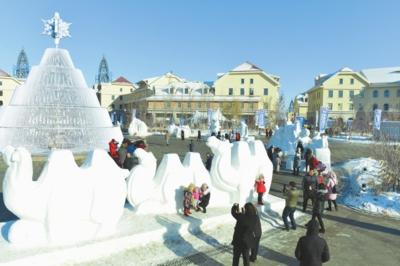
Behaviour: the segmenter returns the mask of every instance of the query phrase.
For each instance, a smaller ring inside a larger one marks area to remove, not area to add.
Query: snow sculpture
[[[209,128],[209,132],[211,136],[214,132],[215,136],[221,129],[220,122],[221,118],[220,116],[220,112],[218,109],[217,111],[213,112],[215,111],[212,112],[210,125]]]
[[[255,178],[262,174],[265,176],[267,189],[269,191],[271,180],[272,182],[272,164],[268,157],[262,144],[260,141],[253,141],[249,142],[243,141],[239,141],[232,144],[219,140],[215,137],[209,137],[207,143],[214,155],[214,156],[210,173],[212,182],[215,187],[230,194],[231,199],[231,203],[236,202],[243,204],[252,199],[253,186]]]
[[[313,138],[311,143],[309,146],[313,151],[313,152],[317,159],[324,163],[327,167],[328,171],[331,167],[331,154],[330,150],[328,146],[328,139],[326,135],[320,135],[320,133],[316,133],[318,134]]]
[[[152,191],[154,186],[153,181],[156,171],[157,163],[156,159],[153,154],[153,153],[145,151],[144,149],[139,148],[135,150],[134,155],[138,158],[139,164],[132,169],[127,179],[127,183],[128,193],[127,198],[130,204],[134,206],[135,208],[139,208],[140,204],[144,202],[152,197],[153,191]]]
[[[83,240],[88,240],[112,234],[123,212],[126,193],[126,186],[125,179],[129,173],[127,170],[120,169],[104,150],[95,150],[90,153],[82,167],[76,165],[72,152],[68,150],[56,150],[52,151],[38,180],[32,182],[32,161],[30,153],[24,148],[14,148],[9,146],[4,150],[3,157],[8,166],[3,183],[3,194],[6,207],[21,219],[13,223],[8,233],[8,240],[12,243],[23,245],[58,244],[72,243]]]
[[[136,118],[133,118],[129,126],[128,131],[128,132],[130,136],[135,136],[144,137],[148,136],[148,128],[146,124],[141,120]]]
[[[248,136],[248,127],[244,120],[243,119],[240,123],[240,132],[241,138],[246,139]]]

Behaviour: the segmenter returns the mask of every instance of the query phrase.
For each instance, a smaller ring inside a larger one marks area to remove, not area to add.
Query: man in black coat
[[[257,218],[256,223],[254,228],[255,240],[255,244],[254,248],[251,248],[250,259],[251,262],[255,262],[257,258],[259,246],[259,243],[262,235],[262,231],[260,219],[258,215],[257,214]]]
[[[231,211],[232,216],[237,220],[234,231],[232,243],[233,247],[233,260],[232,265],[235,266],[239,265],[239,261],[241,254],[243,257],[243,266],[249,266],[249,253],[250,249],[256,247],[256,242],[255,229],[258,217],[256,209],[252,203],[246,203],[242,212],[239,212],[239,204],[236,203],[232,206]]]
[[[320,266],[325,262],[329,261],[330,257],[329,250],[328,246],[325,240],[318,235],[319,223],[314,219],[308,223],[307,230],[307,234],[299,239],[296,247],[295,254],[296,258],[300,261],[300,266]]]

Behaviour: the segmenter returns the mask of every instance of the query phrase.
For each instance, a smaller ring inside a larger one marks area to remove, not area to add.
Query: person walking
[[[170,135],[169,131],[167,130],[165,134],[166,145],[168,146],[169,145]]]
[[[301,140],[299,140],[296,147],[296,152],[299,148],[300,150],[301,157],[303,157],[304,149],[304,148],[303,144]]]
[[[303,212],[306,212],[308,202],[310,199],[313,207],[314,205],[314,200],[316,188],[316,182],[314,174],[314,171],[310,170],[303,178],[302,184],[303,192]]]
[[[300,148],[297,148],[297,150],[294,157],[293,166],[293,175],[298,176],[299,174],[300,169],[301,155],[302,153]]]
[[[231,212],[232,216],[236,219],[236,223],[234,231],[232,243],[233,247],[233,258],[232,265],[235,266],[239,265],[240,256],[244,257],[243,258],[243,265],[248,266],[250,260],[249,253],[251,248],[256,248],[256,237],[255,230],[257,222],[259,219],[256,209],[252,203],[246,203],[243,208],[241,213],[239,209],[239,204],[235,203],[231,208]]]
[[[279,173],[280,172],[280,168],[282,159],[282,153],[280,148],[278,147],[276,148],[274,148],[273,159],[273,163],[275,172]]]
[[[327,185],[326,187],[328,192],[327,196],[328,202],[328,206],[327,210],[330,211],[332,211],[332,202],[334,206],[336,211],[338,211],[338,208],[336,200],[337,198],[337,185],[338,183],[336,175],[333,171],[329,171],[327,175],[328,179]]]
[[[313,154],[311,149],[309,148],[307,148],[305,152],[304,157],[306,165],[306,172],[310,171],[311,169],[310,170],[311,159]]]
[[[185,140],[185,133],[183,129],[181,129],[181,140]]]
[[[206,155],[206,159],[205,166],[208,171],[212,170],[211,169],[213,157],[210,153],[207,153]]]
[[[286,197],[286,204],[282,214],[282,218],[285,226],[285,230],[289,231],[289,223],[287,218],[290,217],[291,227],[294,231],[297,228],[294,216],[295,210],[296,212],[296,207],[299,194],[299,192],[296,188],[296,183],[292,181],[289,184],[288,189],[284,184],[283,193]]]
[[[192,139],[191,138],[189,145],[189,152],[194,152],[194,144]]]
[[[312,216],[312,220],[316,220],[314,219],[317,218],[320,225],[320,233],[325,233],[325,229],[324,224],[322,219],[322,215],[324,210],[325,203],[325,199],[327,192],[327,191],[324,184],[323,183],[319,183],[321,184],[318,184],[318,189],[316,193],[313,209]]]
[[[124,163],[127,156],[127,148],[130,141],[128,139],[124,139],[118,151],[118,156],[119,160],[118,163],[121,168],[123,168]]]
[[[197,135],[197,142],[201,142],[202,137],[201,134],[201,130],[198,130]]]
[[[300,266],[320,266],[324,263],[330,261],[330,255],[328,246],[326,241],[318,235],[318,231],[319,225],[316,220],[312,220],[308,222],[308,223],[306,236],[299,237],[295,251],[295,256],[300,262]]]

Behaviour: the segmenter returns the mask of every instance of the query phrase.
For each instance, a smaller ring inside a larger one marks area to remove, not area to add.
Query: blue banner
[[[258,111],[258,127],[261,128],[265,128],[265,109],[262,109]]]
[[[382,110],[380,109],[375,109],[374,112],[374,129],[380,130],[381,122],[381,116]]]
[[[322,107],[320,108],[319,125],[319,132],[324,132],[327,126],[328,117],[329,113],[329,109],[326,107]]]
[[[211,125],[211,121],[212,113],[213,113],[212,109],[208,109],[207,115],[208,121],[208,122],[209,127]]]

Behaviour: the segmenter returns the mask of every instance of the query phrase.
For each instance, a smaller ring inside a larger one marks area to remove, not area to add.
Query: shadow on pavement
[[[323,218],[331,220],[349,225],[357,227],[368,230],[391,234],[398,236],[400,236],[400,230],[392,228],[387,227],[380,225],[369,223],[364,222],[347,218],[343,217],[328,215],[330,214],[324,214]]]
[[[194,236],[215,248],[220,248],[223,246],[218,240],[211,236],[205,233],[200,227],[202,224],[202,220],[194,217],[188,217],[190,223],[189,226],[188,231]]]
[[[178,256],[182,257],[160,265],[176,265],[177,261],[179,261],[179,265],[183,265],[192,263],[196,265],[204,264],[215,265],[223,265],[207,255],[207,254],[200,252],[193,247],[193,245],[186,240],[181,236],[179,231],[181,224],[164,217],[160,216],[156,216],[156,220],[160,225],[164,226],[167,230],[163,235],[163,242],[165,246]],[[191,217],[186,218],[189,219],[196,219]],[[183,256],[184,258],[182,262]]]
[[[274,261],[281,264],[286,265],[295,266],[293,265],[297,265],[300,263],[293,257],[291,257],[273,250],[268,248],[264,246],[260,246],[259,249],[259,256],[261,256],[269,260]]]
[[[18,218],[11,212],[7,209],[4,203],[3,197],[3,193],[0,193],[0,222],[5,222],[13,220],[17,220]]]

